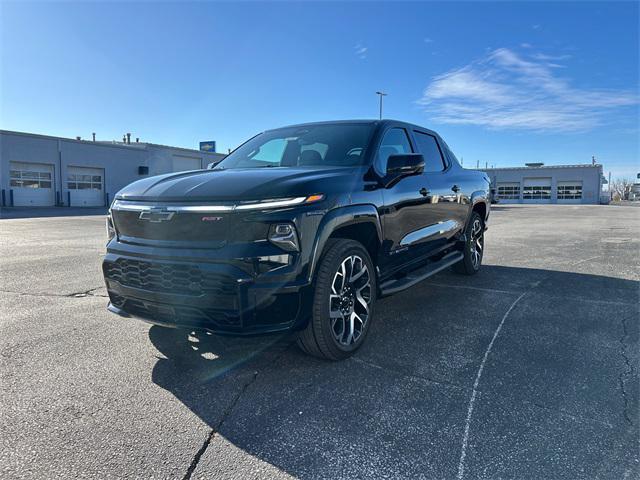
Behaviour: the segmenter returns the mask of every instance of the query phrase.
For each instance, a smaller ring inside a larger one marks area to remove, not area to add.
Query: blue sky
[[[589,162],[593,154],[615,176],[634,176],[640,170],[639,119],[638,3],[485,2],[341,3],[328,2],[228,3],[44,3],[12,2],[0,4],[2,63],[0,91],[0,128],[88,139],[96,131],[99,139],[120,139],[125,131],[151,142],[196,148],[200,140],[215,140],[224,152],[260,130],[298,122],[351,118],[376,118],[379,111],[375,90],[387,91],[384,116],[417,123],[439,131],[466,166],[485,165],[510,166],[538,160],[550,164]]]

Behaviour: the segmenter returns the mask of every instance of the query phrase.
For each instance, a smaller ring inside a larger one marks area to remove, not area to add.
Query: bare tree
[[[612,195],[613,199],[620,200],[628,200],[630,191],[633,184],[633,181],[628,178],[619,178],[612,182],[611,187]]]

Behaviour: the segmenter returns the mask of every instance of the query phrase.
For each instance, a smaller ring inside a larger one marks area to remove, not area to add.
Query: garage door
[[[55,203],[55,197],[53,185],[54,174],[54,165],[22,162],[10,162],[10,187],[13,192],[13,204],[16,206],[53,206]]]
[[[67,188],[70,194],[70,198],[71,206],[104,206],[105,199],[104,192],[104,170],[99,168],[79,167],[68,166],[67,171]]]
[[[523,184],[522,198],[524,203],[551,203],[551,177],[546,178],[525,178]]]
[[[182,171],[195,170],[202,169],[202,160],[199,158],[190,157],[182,156],[178,156],[174,155],[172,161],[172,171],[177,172]]]

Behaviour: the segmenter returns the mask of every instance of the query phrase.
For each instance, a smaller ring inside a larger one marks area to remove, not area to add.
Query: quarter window
[[[425,133],[414,131],[416,141],[419,152],[423,154],[425,162],[424,172],[441,172],[444,168],[443,158],[435,137]]]
[[[387,163],[389,156],[396,154],[412,153],[411,146],[406,131],[401,128],[392,128],[385,133],[378,151],[378,161],[382,171],[385,172],[387,167]]]

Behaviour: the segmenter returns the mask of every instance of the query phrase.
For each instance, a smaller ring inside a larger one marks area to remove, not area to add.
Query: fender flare
[[[370,223],[374,225],[376,229],[377,239],[379,245],[382,241],[382,227],[380,217],[375,206],[371,204],[361,204],[357,205],[350,205],[336,208],[329,211],[325,214],[318,228],[309,260],[308,280],[311,282],[323,251],[329,238],[337,229],[351,225],[365,223]]]
[[[470,207],[468,215],[467,222],[471,216],[471,212],[474,210],[475,206],[481,203],[484,204],[486,213],[485,214],[485,218],[482,220],[486,223],[488,219],[490,211],[490,206],[489,195],[486,190],[477,190],[472,193],[470,197]]]

